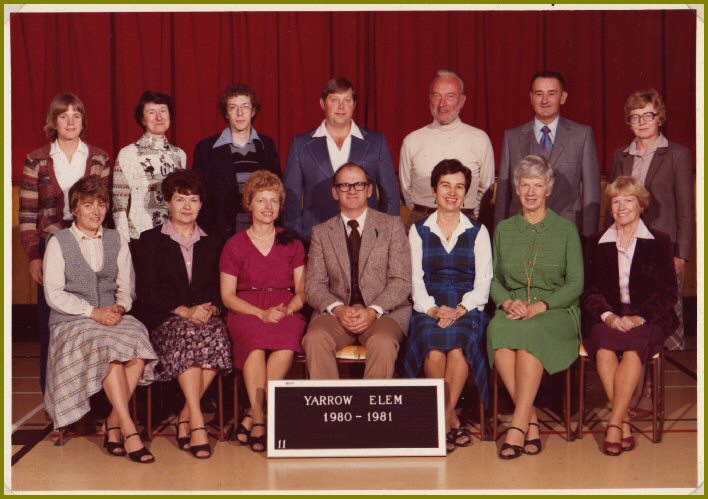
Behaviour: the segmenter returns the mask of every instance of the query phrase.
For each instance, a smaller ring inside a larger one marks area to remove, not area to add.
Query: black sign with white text
[[[295,381],[274,382],[279,385],[270,387],[269,406],[269,417],[272,426],[269,430],[269,456],[328,455],[438,455],[441,447],[440,436],[442,390],[435,380],[392,380],[362,381],[342,380],[337,382]],[[321,452],[287,452],[308,450]]]

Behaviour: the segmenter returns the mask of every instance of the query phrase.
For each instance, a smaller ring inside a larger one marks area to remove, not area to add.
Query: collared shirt
[[[194,244],[200,240],[200,238],[207,235],[195,222],[193,231],[189,241],[185,243],[184,240],[177,231],[170,219],[162,225],[161,233],[169,236],[174,241],[179,244],[182,255],[184,260],[189,282],[191,283],[192,277],[193,250]]]
[[[556,138],[556,134],[558,126],[559,120],[559,116],[557,116],[551,123],[547,125],[543,123],[536,117],[534,119],[534,135],[536,140],[539,145],[543,135],[542,129],[545,125],[550,129],[549,135],[553,144],[555,144]]]
[[[355,219],[357,221],[358,225],[357,229],[361,237],[363,231],[366,220],[368,209],[365,209],[361,215]],[[342,212],[341,217],[344,225],[345,231],[347,239],[351,233],[352,229],[347,223],[353,219],[346,217]],[[334,308],[340,305],[344,305],[344,303],[340,301],[336,301],[328,306],[326,309],[328,313],[332,314]],[[374,304],[370,304],[367,308],[373,308],[377,313],[377,317],[380,317],[384,312],[383,308],[379,306]]]
[[[493,275],[493,261],[489,234],[486,228],[482,225],[474,242],[475,272],[475,277],[473,289],[465,293],[460,302],[468,311],[474,309],[483,310],[488,301],[490,288]],[[424,274],[422,266],[423,253],[422,240],[414,224],[409,231],[409,240],[411,247],[412,275],[413,290],[412,294],[414,311],[425,313],[436,305],[434,298],[428,294],[423,278]],[[439,237],[445,251],[449,253],[454,249],[460,235],[474,226],[466,216],[460,216],[460,220],[449,241],[445,237],[442,230],[438,224],[438,211],[434,211],[426,220],[424,224],[431,232]]]
[[[78,145],[70,161],[62,149],[58,146],[58,140],[55,140],[51,146],[50,153],[53,163],[54,172],[58,183],[63,192],[64,200],[63,219],[68,220],[72,218],[69,201],[69,190],[75,183],[84,176],[88,154],[88,148],[84,142],[80,140]]]
[[[630,304],[629,281],[631,267],[633,258],[636,248],[637,239],[655,239],[641,219],[640,219],[628,248],[625,250],[620,246],[616,224],[613,224],[603,235],[599,240],[597,244],[615,242],[618,255],[619,282],[620,294],[620,301],[624,304]],[[613,312],[607,311],[600,316],[603,321]]]
[[[353,136],[363,140],[363,136],[360,129],[352,120],[349,132],[342,145],[341,149],[339,149],[335,141],[329,133],[326,127],[326,120],[323,120],[319,128],[314,132],[313,137],[326,137],[327,146],[331,163],[335,172],[344,164],[349,161],[351,146],[351,137]]]
[[[625,150],[628,154],[632,155],[634,160],[632,168],[632,175],[644,185],[650,164],[657,149],[660,148],[668,147],[668,141],[664,135],[660,134],[650,149],[643,154],[638,153],[637,139],[633,140]]]
[[[50,238],[47,243],[44,260],[43,272],[45,297],[50,307],[65,314],[91,316],[93,309],[91,304],[71,293],[64,291],[64,287],[66,283],[65,270],[65,262],[61,247],[56,238]],[[135,276],[127,241],[121,236],[117,260],[118,273],[116,279],[117,287],[115,295],[117,305],[123,306],[127,313],[130,309],[135,296]],[[83,233],[74,223],[69,230],[76,239],[82,255],[94,273],[103,267],[103,229],[100,228],[95,236],[89,236]]]
[[[254,127],[251,127],[249,140],[242,146],[233,141],[233,135],[230,127],[227,126],[213,145],[213,148],[217,148],[226,144],[231,145],[231,152],[238,152],[244,155],[250,152],[256,152],[256,149],[254,141],[259,140],[260,142],[260,137]]]

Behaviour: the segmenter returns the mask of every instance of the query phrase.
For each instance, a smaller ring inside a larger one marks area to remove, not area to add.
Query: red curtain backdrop
[[[49,102],[57,92],[72,91],[84,101],[88,115],[87,141],[106,150],[113,160],[120,148],[137,139],[142,132],[132,117],[135,104],[145,89],[164,91],[174,97],[177,109],[168,138],[187,152],[190,164],[197,140],[221,131],[226,124],[215,107],[222,90],[233,82],[242,81],[254,87],[263,106],[254,124],[259,131],[275,138],[284,166],[293,135],[316,127],[323,117],[317,100],[324,84],[331,76],[344,75],[354,83],[360,95],[354,118],[360,126],[385,132],[396,163],[404,135],[431,121],[427,96],[429,84],[437,69],[457,70],[466,83],[467,102],[461,114],[462,120],[488,132],[499,160],[503,131],[532,119],[528,93],[530,76],[539,69],[555,69],[565,74],[569,97],[562,111],[567,118],[593,126],[602,170],[609,173],[614,150],[632,139],[623,119],[623,102],[632,91],[652,85],[665,97],[668,115],[665,131],[669,139],[696,150],[695,106],[696,16],[695,10],[634,11],[264,12],[194,13],[23,13],[11,14],[12,128],[12,180],[19,182],[25,154],[47,142],[42,131]]]

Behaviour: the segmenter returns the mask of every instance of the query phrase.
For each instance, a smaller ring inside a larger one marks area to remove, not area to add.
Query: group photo
[[[5,46],[5,490],[9,493],[308,493],[603,493],[690,493],[703,488],[703,11],[680,5],[486,8],[459,4],[433,10],[428,6],[297,6],[274,9],[248,5],[172,6],[157,10],[124,5],[67,7],[5,6]],[[370,408],[360,416],[345,394],[364,392]],[[316,395],[285,403],[286,386]],[[437,404],[421,395],[435,381]]]

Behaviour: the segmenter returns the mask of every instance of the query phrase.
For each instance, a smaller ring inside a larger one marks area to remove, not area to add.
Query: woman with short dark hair
[[[183,450],[189,450],[196,458],[205,459],[212,456],[200,403],[201,398],[219,371],[230,372],[232,364],[230,343],[225,323],[220,317],[223,307],[219,295],[218,263],[221,246],[219,238],[205,233],[195,222],[207,191],[203,179],[196,171],[178,170],[166,176],[162,183],[162,190],[169,212],[169,218],[164,224],[142,233],[135,252],[137,289],[139,301],[136,316],[149,328],[151,340],[160,361],[156,370],[156,379],[162,381],[177,379],[185,397],[185,403],[178,417],[176,426],[178,446]]]
[[[438,209],[428,217],[411,226],[409,234],[412,260],[413,300],[413,312],[403,364],[404,372],[409,377],[417,377],[422,370],[427,378],[444,378],[446,387],[445,394],[447,449],[448,453],[471,444],[469,432],[461,423],[455,409],[470,370],[474,373],[475,384],[483,399],[488,402],[488,369],[485,355],[484,336],[488,318],[483,310],[488,300],[492,274],[492,257],[489,233],[481,223],[468,217],[460,211],[471,182],[471,170],[455,159],[442,161],[434,167],[431,177],[431,185]]]
[[[49,321],[51,333],[45,407],[56,428],[62,428],[78,420],[90,410],[90,397],[103,388],[113,408],[104,425],[104,446],[111,455],[128,456],[135,462],[152,463],[155,457],[143,446],[129,412],[128,402],[137,384],[151,383],[156,356],[144,325],[126,313],[130,310],[134,296],[133,268],[127,242],[115,230],[102,228],[109,202],[108,190],[100,177],[92,175],[81,179],[70,189],[71,211],[75,219],[71,228],[58,231],[48,241],[44,261],[44,290],[51,312]]]
[[[148,90],[143,93],[134,111],[136,122],[144,131],[142,137],[135,142],[121,149],[117,158],[113,176],[113,218],[117,229],[128,241],[137,240],[142,232],[160,225],[168,219],[167,207],[161,189],[161,183],[166,176],[173,171],[187,168],[186,155],[184,151],[168,142],[166,134],[174,117],[174,110],[171,96],[161,93]]]

